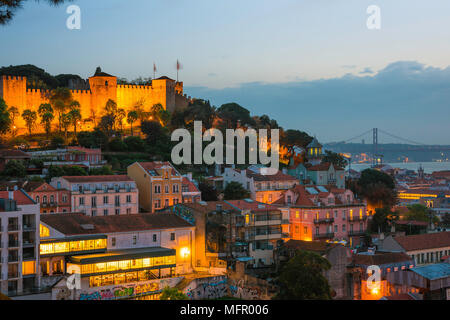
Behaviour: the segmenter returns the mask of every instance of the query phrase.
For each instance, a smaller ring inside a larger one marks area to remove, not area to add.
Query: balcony
[[[356,217],[349,217],[348,220],[350,222],[360,222],[365,221],[367,220],[367,216],[363,216],[363,217],[358,216]]]
[[[11,248],[15,248],[20,247],[20,241],[18,240],[9,240],[8,243],[8,247]]]
[[[20,229],[18,224],[11,224],[9,225],[8,226],[8,231],[11,232],[19,231]]]
[[[41,206],[42,208],[46,208],[57,207],[58,205],[58,203],[56,202],[43,202],[42,204],[41,202]]]
[[[36,229],[35,225],[30,223],[26,224],[24,223],[23,227],[23,231],[27,232],[31,231],[35,231]]]
[[[362,236],[366,234],[366,230],[352,230],[354,231],[349,231],[348,234],[348,236],[352,237],[353,236]]]
[[[314,237],[316,239],[330,239],[334,238],[334,233],[332,232],[328,232],[330,233],[323,233],[315,234]]]
[[[334,218],[324,218],[320,219],[314,219],[314,223],[317,224],[327,224],[332,223],[334,222]]]

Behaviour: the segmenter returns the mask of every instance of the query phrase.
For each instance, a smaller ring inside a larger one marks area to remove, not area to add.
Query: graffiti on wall
[[[215,299],[223,297],[227,295],[227,279],[222,277],[217,278],[217,277],[212,278],[214,279],[209,278],[205,279],[197,279],[192,282],[190,286],[185,289],[185,293],[191,300],[208,299]]]
[[[258,300],[262,298],[262,293],[259,287],[246,286],[243,280],[235,281],[234,281],[230,279],[230,282],[229,287],[231,296],[241,299],[246,300]]]
[[[127,299],[137,297],[143,295],[155,294],[161,292],[166,286],[172,287],[176,285],[182,278],[171,278],[167,279],[155,280],[152,281],[136,283],[107,287],[99,288],[94,288],[80,292],[79,300],[108,300]]]

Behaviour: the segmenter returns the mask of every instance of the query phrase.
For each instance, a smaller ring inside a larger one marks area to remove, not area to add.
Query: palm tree
[[[127,116],[127,115],[124,109],[120,108],[117,111],[117,119],[116,119],[119,125],[122,132],[123,132],[123,121]]]
[[[80,120],[81,122],[82,117],[79,109],[75,108],[70,111],[69,110],[68,116],[71,124],[73,125],[74,129],[74,135],[76,139],[77,133],[77,126],[79,122]]]
[[[63,113],[61,117],[61,125],[63,129],[64,127],[65,137],[66,142],[67,140],[67,135],[68,137],[67,131],[68,133],[68,127],[69,127],[71,123],[71,119],[68,113]]]
[[[131,134],[133,137],[133,123],[138,120],[139,116],[137,111],[129,111],[127,117],[127,123],[130,124],[131,128]]]
[[[37,114],[36,112],[29,109],[27,109],[22,113],[22,117],[26,123],[28,129],[30,137],[32,133],[32,130],[36,122],[37,118]]]
[[[41,115],[41,124],[45,125],[44,126],[47,138],[48,141],[49,137],[51,130],[51,122],[53,121],[54,117],[53,113],[49,112],[47,112]]]
[[[16,120],[20,115],[18,108],[14,106],[12,106],[8,108],[8,111],[10,115],[11,122],[11,126],[12,130],[11,131],[13,136],[15,136],[15,131],[16,127],[15,122]]]
[[[105,109],[106,114],[109,118],[113,120],[114,124],[113,125],[114,131],[115,129],[115,124],[118,110],[117,109],[117,104],[114,100],[110,99],[106,102]]]
[[[49,99],[51,104],[56,112],[57,112],[59,124],[59,131],[61,131],[62,123],[62,114],[64,113],[68,106],[70,106],[73,101],[73,99],[71,91],[67,88],[57,88],[56,90],[52,91],[52,92]]]

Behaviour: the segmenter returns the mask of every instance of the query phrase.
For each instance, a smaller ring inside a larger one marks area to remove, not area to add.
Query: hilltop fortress
[[[191,98],[183,94],[183,82],[178,82],[165,76],[152,80],[150,85],[123,85],[117,84],[117,77],[113,76],[102,71],[99,67],[95,74],[86,81],[81,83],[71,84],[69,89],[71,90],[74,100],[78,101],[81,106],[81,113],[84,120],[81,129],[87,130],[92,129],[94,125],[94,121],[98,122],[100,118],[104,115],[104,109],[106,102],[110,99],[114,100],[117,104],[118,108],[123,108],[127,112],[131,110],[138,104],[142,105],[143,110],[149,111],[153,105],[159,103],[163,106],[165,110],[172,112],[186,108],[191,100]],[[20,115],[26,109],[37,111],[39,106],[44,103],[48,103],[51,91],[45,90],[27,88],[27,77],[5,76],[1,76],[0,81],[0,98],[4,99],[8,107],[14,106],[18,108]],[[15,120],[15,124],[19,130],[25,128],[25,123],[20,116]]]

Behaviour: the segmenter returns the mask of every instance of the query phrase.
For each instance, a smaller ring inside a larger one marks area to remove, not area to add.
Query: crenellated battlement
[[[90,94],[88,95],[92,94],[92,91],[90,90],[69,90],[73,93],[71,94],[81,95],[86,94]]]
[[[2,80],[7,81],[26,81],[27,78],[24,76],[16,76],[2,75]]]
[[[151,90],[154,88],[150,85],[117,85],[117,88],[120,89],[134,89],[147,90]]]

